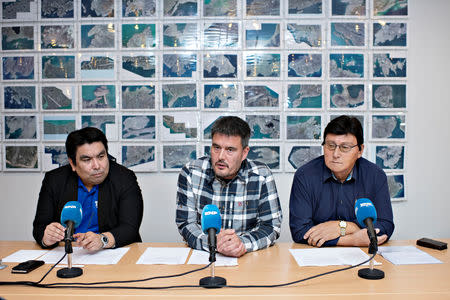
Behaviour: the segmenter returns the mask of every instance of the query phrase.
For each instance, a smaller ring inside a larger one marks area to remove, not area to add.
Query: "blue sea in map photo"
[[[175,69],[175,71],[163,61],[163,77],[192,77],[194,71],[195,73],[197,65],[196,62],[196,56],[195,54],[187,57],[185,56],[181,56],[180,59],[181,73],[179,76],[176,71]],[[164,54],[163,56],[163,60],[168,56],[173,54]]]
[[[396,125],[390,136],[387,138],[398,138],[402,139],[405,138],[405,132],[402,128],[404,125],[405,121],[399,116],[395,116],[396,120]],[[388,115],[390,116],[373,116],[373,120],[378,119],[388,119],[392,117],[392,116]]]
[[[113,85],[83,85],[82,88],[82,100],[88,102],[96,99],[96,97],[94,93],[97,88],[106,88],[109,92],[106,96],[106,107],[101,107],[104,108],[114,108],[116,107],[115,86]]]
[[[321,77],[322,75],[322,58],[321,54],[289,54],[288,57],[288,77]],[[316,61],[315,65],[316,64],[320,64],[320,68],[318,68],[318,70],[314,72],[310,72],[304,75],[303,74],[299,75],[290,65],[291,62],[295,64],[301,61],[309,61],[304,65],[310,65],[314,63],[311,61]]]
[[[53,10],[49,12],[50,11],[43,11],[41,8],[41,17],[45,19],[46,18],[50,19],[69,18],[73,18],[74,16],[74,1],[72,0],[68,0],[64,1],[67,3],[71,3],[70,9],[66,9],[65,11],[62,11],[62,8],[58,9],[53,8]],[[68,7],[67,5],[64,7]]]
[[[361,91],[364,95],[364,84],[356,84],[352,85],[347,85],[347,91],[352,99],[357,99]],[[334,108],[338,107],[333,103],[332,98],[336,95],[341,95],[344,91],[344,85],[340,84],[331,84],[330,87],[330,106]],[[353,108],[360,106],[364,104],[364,97],[360,102],[351,104],[349,103],[344,107]]]
[[[197,158],[197,151],[195,145],[163,145],[163,168],[168,169],[177,169],[181,168],[188,162]],[[166,150],[168,150],[173,159],[174,156],[179,158],[175,164],[169,166],[167,161],[168,159],[166,156]]]
[[[142,47],[155,47],[156,44],[155,39],[156,33],[155,24],[122,24],[122,46],[125,47],[131,38],[133,38],[135,35],[140,34],[149,28],[152,36],[152,39],[146,41],[147,45],[142,45]]]
[[[107,134],[106,129],[106,125],[109,124],[115,124],[115,117],[112,115],[109,116],[105,115],[84,115],[82,116],[81,117],[82,127],[95,127],[99,129],[104,133]],[[100,124],[99,120],[101,120]]]
[[[124,166],[128,168],[139,165],[147,163],[154,162],[155,160],[155,146],[135,146],[133,147],[146,148],[146,152],[154,154],[150,156],[146,159],[142,158],[139,161],[131,163],[128,160],[127,154],[129,146],[122,146],[122,162]]]
[[[149,56],[143,57],[141,58],[146,58],[150,65],[150,68],[147,64],[144,69],[144,66],[140,65],[136,65],[135,61],[131,60],[125,61],[130,57],[124,56],[122,60],[122,67],[123,69],[128,71],[145,78],[151,78],[155,76],[155,57],[153,56]],[[139,58],[137,57],[131,57],[137,59]]]
[[[264,47],[280,47],[280,41],[279,24],[261,24],[261,30],[246,30],[246,46],[250,48],[259,47],[257,48]]]
[[[4,109],[32,109],[36,108],[36,91],[34,86],[5,86],[4,89]],[[20,98],[19,102],[12,99],[19,97],[20,92]]]
[[[249,54],[246,58],[246,66],[247,70],[246,75],[249,77],[280,77],[280,72],[281,58],[280,54]]]
[[[271,169],[279,169],[280,167],[280,146],[258,146],[252,145],[248,153],[247,158],[254,161],[258,161],[264,163]],[[257,150],[261,149],[265,149],[263,148],[268,148],[269,150],[274,152],[278,154],[273,157],[269,157],[270,161],[269,161],[263,157],[261,157]],[[272,161],[275,159],[274,163]]]
[[[383,28],[382,24],[377,23],[373,23],[373,34],[374,46],[401,46],[405,47],[407,44],[407,38],[406,33],[399,36],[400,37],[396,36],[395,37],[394,39],[383,41],[385,42],[375,44],[375,34]],[[406,27],[406,23],[402,23],[400,27]],[[388,23],[384,26],[388,26],[392,23]]]
[[[300,11],[300,10],[293,8],[289,8],[288,13],[291,14],[321,14],[322,12],[322,0],[315,0],[313,1],[309,1],[311,2],[310,6],[303,8],[304,9]]]
[[[338,0],[332,0],[332,5],[331,3],[332,9],[332,15],[335,16],[341,16],[350,15],[346,13],[347,8],[349,5],[348,1]],[[363,9],[365,13],[366,8],[365,4],[366,0],[364,0],[363,8]],[[358,14],[358,16],[362,16],[360,15]],[[361,15],[364,16],[365,14]]]
[[[193,23],[186,24],[188,23],[178,23],[170,25],[175,25],[177,31],[179,35],[173,36],[168,35],[165,33],[163,35],[163,45],[169,47],[188,47],[190,48],[195,47],[198,38],[197,33],[197,26],[193,26]],[[171,27],[169,25],[164,25],[164,31]]]
[[[383,159],[377,155],[376,156],[376,163],[380,168],[385,169],[404,169],[404,163],[405,151],[405,147],[402,146],[402,149],[399,160],[397,161],[393,167],[388,167],[385,163],[384,159]],[[380,153],[379,152],[387,149],[391,147],[388,146],[376,146],[376,154]]]
[[[72,118],[74,119],[45,119],[43,120],[44,134],[44,140],[52,140],[65,141],[69,133],[75,130],[76,124],[75,117]],[[56,132],[52,133],[50,133],[46,132],[46,127],[51,125],[52,127]]]
[[[18,38],[11,40],[7,41],[8,37],[4,30],[6,28],[3,28],[2,33],[2,50],[22,50],[20,49],[26,50],[30,50],[34,49],[34,39],[32,38],[25,38],[27,37]],[[33,28],[29,26],[23,27],[15,26],[13,27],[9,27],[17,34],[19,34],[21,30],[22,32],[27,31],[32,29]]]
[[[167,8],[169,7],[164,7],[165,16],[196,16],[197,14],[197,1],[187,1],[185,2],[181,2],[177,3],[180,4],[175,6],[177,7]],[[166,6],[168,2],[164,1],[164,5]]]
[[[390,54],[385,54],[386,58],[390,60],[391,65],[396,65],[397,63],[401,63],[404,65],[400,68],[396,67],[396,69],[395,70],[389,69],[389,73],[387,74],[384,73],[382,67],[374,55],[373,70],[373,76],[376,77],[406,77],[406,73],[407,65],[406,58],[390,58]]]
[[[180,97],[173,102],[169,107],[169,103],[172,99],[171,100],[171,95],[166,92],[163,87],[162,95],[163,101],[163,107],[166,108],[174,108],[193,107],[197,107],[197,98],[196,91],[194,91],[193,97],[189,97],[188,95]]]
[[[301,91],[302,87],[301,85],[291,84],[293,85],[289,85],[288,89],[288,93],[287,100],[288,108],[321,108],[322,106],[322,94],[319,95],[314,97],[306,97],[302,98],[301,104],[298,106],[294,107],[294,102],[297,98],[297,94]]]
[[[342,32],[340,32],[336,33],[336,28],[335,30],[336,23],[332,22],[334,23],[331,23],[331,44],[334,46],[364,46],[364,39],[360,41],[359,39],[355,40],[355,36],[354,36],[355,32],[348,32],[346,36],[346,37],[342,36]],[[362,31],[363,38],[365,36],[364,31],[364,23],[355,23],[351,23],[354,24],[353,28],[357,24],[359,25],[359,30]],[[347,38],[345,38],[348,37],[353,37],[353,39]],[[351,36],[350,33],[354,33]]]
[[[349,71],[354,74],[357,74],[359,78],[360,77],[364,77],[364,55],[362,54],[330,54],[330,62],[335,61],[337,66],[341,69],[344,70]]]
[[[234,72],[233,72],[226,74],[218,75],[218,73],[221,67],[220,65],[212,67],[210,73],[208,70],[204,69],[203,74],[204,78],[236,78],[237,76],[237,69],[238,71],[237,64],[237,55],[232,55],[224,54],[223,57],[228,60],[228,61],[234,68]]]
[[[205,84],[204,89],[204,99],[208,98],[209,94],[216,91],[217,90],[219,90],[223,88],[223,85],[211,85]],[[215,96],[210,105],[209,104],[209,107],[205,100],[204,104],[204,108],[220,108],[222,104],[222,100],[224,99],[221,99],[217,96]],[[227,102],[223,104],[223,107],[228,107],[228,102]],[[229,100],[229,98],[225,99],[228,100]]]
[[[37,139],[36,116],[5,116],[4,121],[5,134],[4,138],[7,139]],[[12,131],[13,130],[9,126],[11,122],[16,122],[16,120],[20,121],[22,125],[26,123],[30,124],[34,124],[33,128],[30,127],[31,131],[24,131],[24,128],[17,128],[16,130]]]
[[[50,154],[52,164],[56,165],[61,166],[68,164],[69,164],[69,161],[66,154],[65,147],[63,146],[45,146],[44,149],[44,153],[46,154]],[[56,158],[63,159],[63,161],[57,160],[56,159]]]
[[[403,198],[405,197],[405,193],[404,176],[402,175],[392,175],[392,178],[393,176],[395,182],[400,184],[402,187],[395,195],[391,194],[391,198]]]
[[[132,118],[140,118],[145,116],[136,115],[123,115],[122,118],[122,135],[123,139],[155,139],[156,137],[155,122],[155,116],[153,115],[148,115],[144,117],[146,117],[147,121],[143,128],[134,128],[132,127],[128,128],[126,124],[127,119]],[[149,131],[144,131],[141,129],[150,129],[152,128],[155,130]],[[124,136],[129,135],[126,137]]]
[[[28,57],[3,57],[2,59],[3,67],[2,71],[4,80],[12,80],[16,79],[17,80],[22,79],[27,80],[34,79],[34,57],[30,56]],[[28,67],[27,69],[19,68],[15,68],[12,70],[7,68],[7,62],[13,60],[14,66],[27,65]]]
[[[107,14],[103,15],[98,15],[96,11],[92,9],[92,2],[99,2],[95,0],[82,0],[81,9],[81,16],[82,18],[91,17],[114,17],[114,1],[110,2],[112,6],[111,9],[106,10],[107,7],[105,7],[108,2],[104,1],[101,3],[104,10],[104,12],[108,12]]]
[[[406,85],[404,84],[399,84],[401,85],[396,84],[390,85],[381,85],[373,84],[372,89],[372,104],[373,108],[385,108],[382,103],[378,102],[375,95],[377,90],[381,87],[389,86],[392,90],[392,100],[393,107],[391,108],[406,108]]]
[[[81,25],[81,48],[89,48],[93,39],[94,39],[94,35],[90,36],[89,37],[89,32],[95,25]]]

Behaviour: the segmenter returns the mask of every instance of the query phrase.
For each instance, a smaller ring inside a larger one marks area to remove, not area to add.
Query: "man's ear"
[[[246,159],[250,148],[248,147],[250,146],[246,146],[243,150],[243,152],[242,161]]]
[[[359,150],[358,158],[362,157],[364,149],[364,144],[362,144],[360,145],[361,149],[362,150]]]
[[[72,169],[72,171],[76,172],[76,166],[73,162],[71,158],[67,159],[69,160],[69,163]]]

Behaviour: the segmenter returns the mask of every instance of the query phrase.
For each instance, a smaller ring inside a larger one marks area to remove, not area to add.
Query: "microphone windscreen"
[[[215,205],[209,204],[204,207],[202,213],[201,223],[202,227],[202,232],[207,233],[209,228],[214,228],[216,229],[216,233],[219,233],[221,228],[221,219],[220,212],[217,206]]]
[[[68,201],[64,206],[61,213],[61,223],[64,227],[65,226],[67,221],[73,221],[74,225],[74,228],[76,228],[80,225],[82,218],[82,207],[80,203],[76,201]]]
[[[355,206],[355,211],[356,217],[358,222],[361,227],[366,227],[364,220],[368,218],[372,218],[373,224],[375,224],[377,219],[377,213],[375,208],[373,204],[369,199],[365,198],[361,198],[356,201]]]

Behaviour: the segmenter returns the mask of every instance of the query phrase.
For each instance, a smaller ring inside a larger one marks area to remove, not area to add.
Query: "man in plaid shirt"
[[[204,205],[213,204],[219,208],[222,220],[222,228],[217,237],[217,252],[227,256],[239,257],[248,252],[270,247],[280,235],[282,213],[274,179],[272,173],[266,165],[262,163],[246,159],[249,151],[248,143],[250,136],[250,129],[248,124],[238,117],[228,116],[219,119],[213,124],[211,132],[212,140],[211,155],[187,163],[182,169],[178,178],[176,223],[180,233],[191,248],[204,250],[208,249],[207,235],[202,232],[201,225],[201,216]]]

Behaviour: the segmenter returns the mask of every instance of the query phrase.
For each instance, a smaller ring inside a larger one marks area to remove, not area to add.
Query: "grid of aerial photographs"
[[[292,172],[311,159],[323,153],[321,145],[323,128],[332,119],[345,113],[361,119],[365,132],[365,156],[387,172],[392,200],[405,200],[407,96],[408,0],[75,0],[17,0],[1,2],[0,107],[0,172],[31,171],[44,172],[67,163],[63,142],[70,131],[83,127],[94,126],[104,131],[110,141],[110,153],[121,163],[138,172],[154,172],[177,171],[188,161],[209,153],[212,123],[223,115],[236,115],[246,120],[252,128],[250,158],[264,162],[275,172]]]

